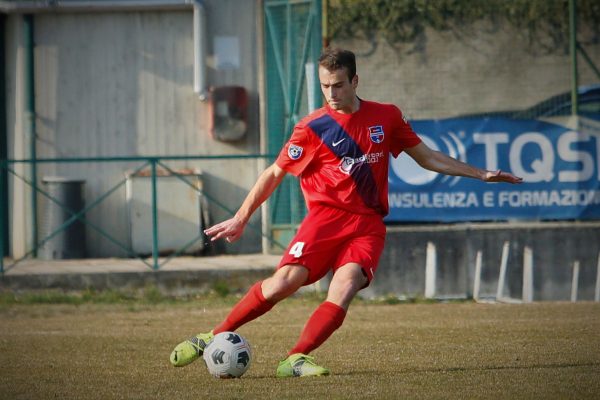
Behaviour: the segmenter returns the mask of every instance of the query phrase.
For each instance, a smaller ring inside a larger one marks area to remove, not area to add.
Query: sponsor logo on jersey
[[[368,127],[368,129],[371,141],[375,143],[382,143],[384,139],[384,133],[383,128],[381,125],[378,125],[374,126]]]
[[[380,159],[384,157],[384,152],[378,152],[376,153],[369,153],[365,154],[360,157],[354,158],[346,156],[342,158],[339,167],[340,171],[346,174],[351,174],[355,166],[359,166],[365,163],[370,164],[379,162]]]
[[[296,160],[300,158],[302,154],[303,150],[303,148],[299,146],[291,144],[290,144],[288,148],[288,155],[292,160]]]

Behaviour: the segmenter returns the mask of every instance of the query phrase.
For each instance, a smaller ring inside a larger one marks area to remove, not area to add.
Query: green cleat
[[[185,366],[194,361],[202,355],[205,348],[212,340],[214,336],[212,332],[207,333],[201,333],[177,345],[170,356],[170,362],[176,367],[180,367]]]
[[[280,362],[276,374],[277,378],[294,377],[321,376],[325,376],[330,374],[329,370],[323,367],[316,365],[314,361],[314,358],[300,353],[292,354],[286,359]]]

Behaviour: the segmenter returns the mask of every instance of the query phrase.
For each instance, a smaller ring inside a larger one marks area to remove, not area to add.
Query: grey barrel
[[[45,190],[56,202],[46,197],[41,217],[40,240],[44,240],[54,233],[54,235],[41,246],[38,253],[39,258],[48,260],[86,258],[86,243],[85,224],[77,218],[65,227],[65,223],[73,219],[73,213],[78,213],[85,208],[84,194],[85,180],[72,179],[63,177],[43,177],[42,182]]]

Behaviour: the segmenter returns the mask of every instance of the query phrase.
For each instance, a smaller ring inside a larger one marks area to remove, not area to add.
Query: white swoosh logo
[[[347,138],[343,138],[338,141],[332,143],[332,146],[335,147],[337,146]]]

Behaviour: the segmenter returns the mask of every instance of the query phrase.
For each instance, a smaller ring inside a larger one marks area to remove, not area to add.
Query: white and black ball
[[[213,340],[205,347],[203,354],[203,358],[210,374],[218,378],[224,379],[231,378],[240,378],[249,368],[251,363],[252,355],[249,342],[242,336],[234,332],[223,332],[214,336]]]

